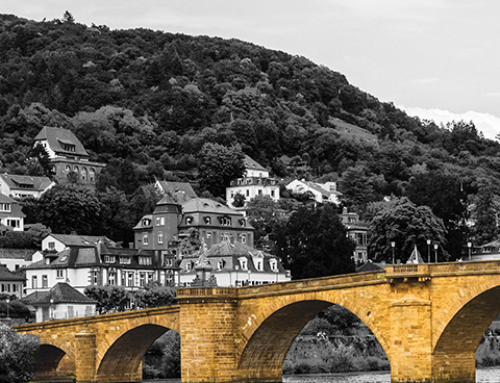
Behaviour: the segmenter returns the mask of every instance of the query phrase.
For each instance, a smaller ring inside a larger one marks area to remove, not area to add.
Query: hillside
[[[97,188],[101,193],[113,185],[130,203],[140,187],[150,183],[155,177],[197,182],[200,150],[205,142],[227,145],[240,144],[243,151],[282,178],[299,177],[338,181],[344,195],[343,204],[368,217],[367,205],[388,195],[407,196],[416,203],[429,205],[449,227],[448,252],[459,257],[465,238],[475,235],[464,223],[473,213],[466,206],[474,206],[485,187],[492,196],[500,195],[500,172],[499,143],[483,138],[472,123],[458,122],[446,128],[438,127],[432,122],[410,117],[390,103],[383,103],[349,83],[345,76],[302,57],[260,47],[247,42],[203,36],[196,37],[144,29],[112,30],[105,26],[78,24],[67,14],[60,20],[36,22],[9,15],[0,16],[0,171],[21,174],[35,174],[41,171],[29,159],[33,138],[44,125],[65,127],[74,131],[95,160],[109,163]],[[300,171],[286,166],[277,159],[283,155],[299,158],[307,163]],[[447,187],[430,188],[447,180]],[[442,201],[454,202],[453,206],[443,206]],[[131,221],[142,213],[137,211]],[[477,243],[489,238],[478,238]]]

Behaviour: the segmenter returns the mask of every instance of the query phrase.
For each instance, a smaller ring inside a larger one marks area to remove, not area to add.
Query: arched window
[[[83,167],[81,171],[81,179],[83,180],[87,180],[88,178],[88,171],[86,167]]]
[[[95,170],[94,168],[90,168],[89,176],[89,180],[90,182],[94,182],[95,180]]]

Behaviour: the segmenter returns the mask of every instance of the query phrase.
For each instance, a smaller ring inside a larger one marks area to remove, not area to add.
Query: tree
[[[372,202],[376,200],[375,192],[367,168],[360,166],[350,167],[343,172],[342,177],[339,183],[339,189],[342,193],[339,198],[343,205],[355,211],[361,215],[365,213],[368,203]]]
[[[3,347],[0,347],[0,382],[5,383],[27,383],[33,379],[35,372],[35,366],[33,354],[39,347],[40,343],[38,337],[30,334],[21,335],[15,331],[12,327],[0,324],[0,343]]]
[[[54,173],[51,165],[49,156],[46,150],[42,145],[38,143],[29,151],[29,157],[34,161],[29,163],[28,170],[30,175],[39,176],[45,176],[51,178],[53,177]]]
[[[235,207],[241,207],[245,206],[246,198],[243,194],[238,192],[238,193],[235,194],[232,205]]]
[[[140,308],[148,308],[171,305],[175,300],[175,291],[173,288],[166,286],[160,286],[154,285],[145,288],[145,289],[137,291],[134,295],[135,305]]]
[[[428,206],[417,206],[405,197],[390,202],[375,215],[370,225],[368,251],[370,258],[377,262],[384,261],[392,264],[392,251],[390,242],[395,242],[394,252],[397,256],[395,257],[405,264],[416,244],[421,249],[426,249],[427,244],[425,240],[429,239],[434,243],[439,243],[441,250],[446,241],[446,237],[447,231],[442,220],[434,215]],[[442,259],[448,256],[444,250],[441,255]]]
[[[39,219],[42,224],[50,228],[53,233],[68,234],[74,232],[89,235],[99,233],[101,213],[101,205],[94,192],[82,186],[75,184],[67,184],[63,185],[57,185],[42,195],[39,201]]]
[[[474,201],[475,208],[474,211],[475,219],[474,234],[474,238],[477,245],[483,244],[491,241],[497,238],[498,234],[497,219],[497,213],[499,206],[499,202],[492,184],[488,179],[483,178],[479,180],[478,191]]]
[[[199,173],[200,187],[207,190],[217,197],[223,197],[225,194],[225,188],[229,185],[231,180],[241,177],[245,171],[244,160],[244,155],[239,145],[235,145],[228,147],[222,145],[210,143],[205,143],[198,155],[199,159]]]
[[[99,315],[108,312],[120,311],[119,312],[125,311],[126,307],[130,304],[130,295],[123,286],[87,286],[84,291],[84,294],[97,302],[96,310]]]
[[[272,236],[275,242],[274,252],[281,260],[286,269],[290,269],[293,279],[311,278],[349,273],[354,271],[355,267],[352,257],[355,245],[346,235],[346,229],[337,215],[337,208],[332,204],[327,204],[316,208],[310,207],[302,207],[292,214],[288,222],[284,222],[277,227]]]
[[[278,205],[269,195],[256,196],[248,202],[246,210],[248,219],[251,226],[255,228],[254,235],[254,244],[257,249],[266,249],[271,247],[270,236],[276,227],[276,226],[280,220],[278,213]]]

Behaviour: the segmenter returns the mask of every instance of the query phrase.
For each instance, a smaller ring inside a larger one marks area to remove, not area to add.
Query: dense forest
[[[484,138],[471,122],[457,122],[444,126],[410,117],[390,103],[384,103],[349,83],[345,76],[302,57],[268,49],[238,40],[203,36],[189,36],[145,29],[111,30],[105,25],[83,26],[67,11],[61,19],[38,22],[0,14],[0,171],[17,174],[50,175],[40,156],[32,151],[34,137],[44,125],[64,127],[73,130],[94,159],[108,164],[97,181],[96,203],[100,215],[99,224],[89,223],[89,234],[104,233],[116,240],[130,240],[130,230],[142,214],[154,205],[154,191],[150,187],[155,178],[193,182],[200,194],[222,197],[221,190],[204,182],[199,170],[208,147],[242,151],[270,169],[280,179],[302,178],[324,182],[337,181],[342,194],[342,204],[369,221],[377,215],[384,197],[403,197],[417,206],[428,206],[444,226],[442,256],[460,257],[468,239],[478,245],[496,238],[500,170],[499,143]],[[412,241],[425,241],[424,236],[415,235]],[[26,211],[36,210],[28,201]],[[39,216],[28,213],[28,221]]]

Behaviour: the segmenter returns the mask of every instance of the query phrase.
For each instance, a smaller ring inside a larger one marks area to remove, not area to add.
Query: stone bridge
[[[388,266],[384,271],[237,288],[179,288],[177,306],[18,326],[19,333],[31,333],[40,337],[42,346],[36,357],[37,381],[62,381],[75,376],[77,382],[136,382],[141,380],[141,359],[155,339],[170,328],[181,335],[182,383],[221,382],[281,382],[284,359],[292,343],[306,323],[322,310],[333,304],[341,305],[357,315],[373,332],[386,352],[391,365],[392,382],[475,382],[475,352],[487,328],[500,312],[500,261],[448,263]]]

